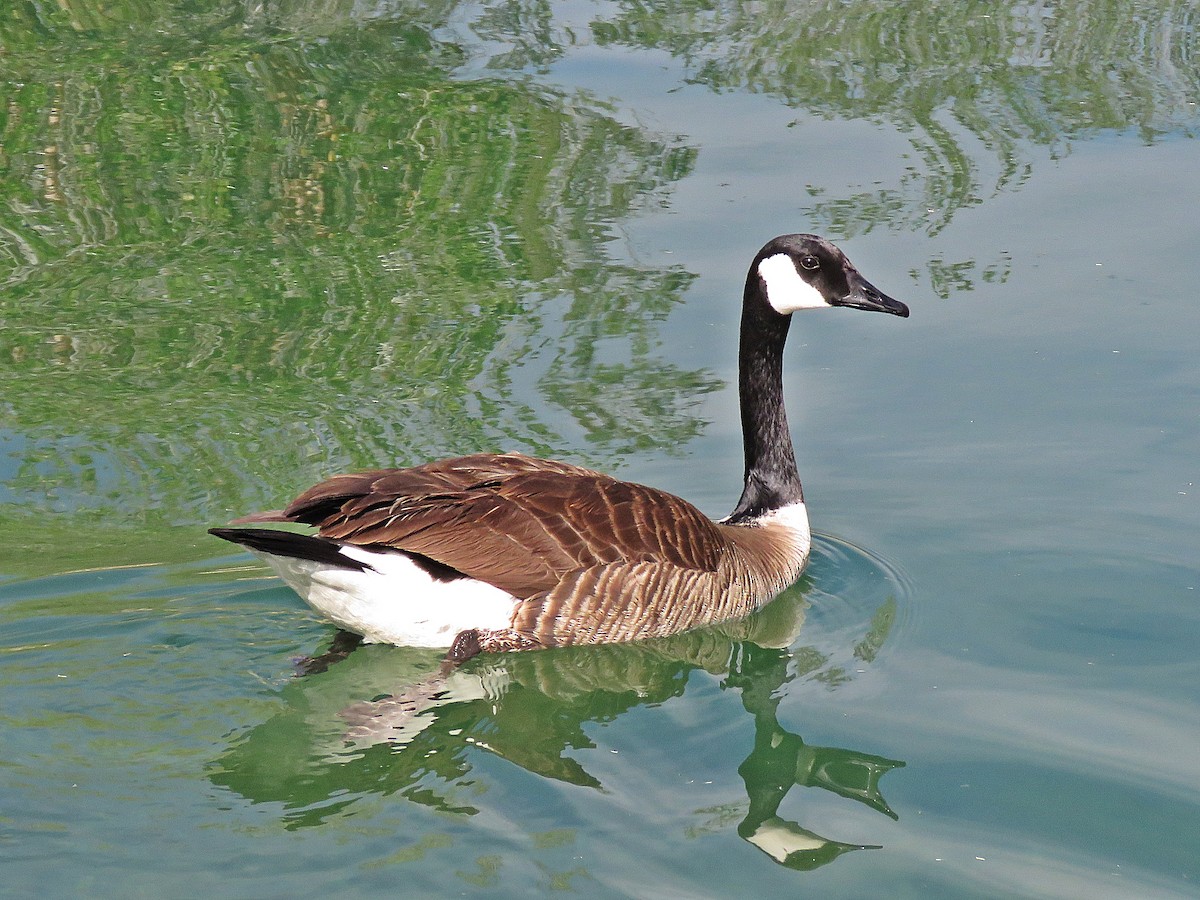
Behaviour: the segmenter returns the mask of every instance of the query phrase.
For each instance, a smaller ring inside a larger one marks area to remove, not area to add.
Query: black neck
[[[741,323],[739,359],[739,392],[745,460],[745,487],[737,506],[727,520],[732,523],[751,519],[803,499],[802,490],[784,406],[782,380],[783,353],[791,317],[777,312],[766,302],[760,278],[753,268],[746,283]]]

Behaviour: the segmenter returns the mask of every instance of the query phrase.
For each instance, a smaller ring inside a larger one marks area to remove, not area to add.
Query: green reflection
[[[660,354],[660,326],[690,284],[688,273],[622,262],[610,249],[615,227],[692,172],[698,150],[682,139],[619,123],[600,98],[546,88],[528,79],[580,44],[664,49],[682,62],[690,79],[714,89],[763,92],[814,115],[892,124],[908,136],[914,153],[897,184],[839,193],[812,183],[800,218],[843,237],[877,227],[939,229],[961,210],[1029,178],[1031,143],[1060,154],[1098,130],[1136,130],[1146,140],[1195,132],[1200,68],[1191,47],[1192,6],[1171,0],[1043,5],[857,2],[799,7],[785,3],[619,4],[596,9],[582,30],[546,3],[175,2],[20,0],[0,18],[5,67],[0,92],[0,479],[5,504],[16,518],[64,513],[121,527],[219,521],[227,510],[264,507],[333,471],[500,447],[575,458],[608,469],[633,450],[681,448],[701,428],[692,404],[717,383],[705,372],[668,365]],[[944,296],[1008,278],[1011,261],[1003,253],[989,261],[932,259],[925,266],[933,291]]]
[[[362,796],[399,794],[414,802],[450,813],[475,814],[477,797],[488,790],[488,777],[473,765],[480,753],[491,753],[544,778],[599,789],[602,782],[587,769],[590,725],[611,722],[637,706],[659,706],[683,695],[695,670],[723,676],[722,690],[736,690],[753,722],[753,748],[739,769],[750,805],[712,815],[714,810],[697,810],[710,824],[689,831],[691,837],[738,822],[737,833],[788,868],[812,869],[862,845],[837,842],[778,815],[779,806],[792,786],[823,789],[896,819],[880,792],[879,778],[904,763],[851,749],[811,746],[781,725],[776,712],[791,683],[827,681],[822,675],[837,662],[815,647],[793,649],[805,617],[807,580],[747,620],[654,641],[479,658],[447,676],[438,675],[438,653],[355,647],[355,638],[343,635],[328,656],[309,662],[309,675],[291,681],[280,691],[281,711],[237,740],[210,769],[210,780],[258,803],[279,803],[288,828],[315,826],[350,811]],[[877,612],[870,631],[878,643],[886,638],[879,625],[889,614]],[[669,717],[657,718],[661,726],[669,727]]]
[[[778,723],[777,710],[782,697],[778,688],[790,678],[786,657],[747,644],[737,671],[731,671],[725,685],[741,689],[744,707],[755,719],[754,749],[739,768],[750,802],[749,810],[738,826],[738,834],[786,867],[803,870],[814,869],[854,849],[878,849],[878,845],[855,845],[828,839],[778,816],[778,808],[792,786],[817,787],[861,803],[894,819],[899,818],[880,794],[878,780],[890,770],[903,766],[904,762],[845,749],[806,745],[801,737],[787,731]],[[889,617],[882,606],[873,619],[873,624]],[[884,606],[895,606],[891,599]]]
[[[681,447],[702,427],[691,406],[718,383],[705,372],[674,367],[660,357],[659,327],[691,281],[684,273],[621,263],[608,251],[612,225],[691,170],[695,148],[617,123],[595,101],[501,79],[454,80],[462,49],[433,36],[436,8],[357,24],[332,4],[319,41],[307,30],[322,19],[311,5],[271,5],[269,22],[237,3],[155,7],[26,3],[3,23],[7,67],[0,129],[0,446],[0,483],[13,513],[92,515],[111,525],[221,520],[227,509],[260,506],[334,470],[502,447],[549,454],[586,450],[599,466],[635,449]]]

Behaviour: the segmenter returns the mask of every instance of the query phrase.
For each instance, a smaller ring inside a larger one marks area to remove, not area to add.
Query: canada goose
[[[782,396],[782,355],[793,311],[838,306],[909,316],[907,307],[870,285],[837,247],[813,234],[792,234],[771,239],[755,256],[746,279],[740,328],[739,391],[745,458],[744,489],[734,512],[717,523],[677,496],[564,463],[514,454],[478,454],[411,467],[338,475],[305,491],[284,510],[253,514],[233,523],[290,522],[317,527],[317,535],[258,528],[213,528],[211,534],[242,545],[264,559],[312,608],[369,642],[450,648],[449,659],[465,659],[477,653],[630,640],[663,635],[748,614],[797,580],[809,556],[811,536]]]

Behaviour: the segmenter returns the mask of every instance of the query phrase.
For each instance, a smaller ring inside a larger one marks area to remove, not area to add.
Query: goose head
[[[802,507],[803,495],[783,401],[782,380],[782,357],[793,313],[800,310],[841,307],[883,312],[907,318],[908,307],[870,284],[838,248],[821,237],[810,234],[786,234],[770,240],[756,255],[748,271],[742,309],[739,358],[739,391],[745,460],[745,487],[737,507],[724,521],[735,524],[760,521],[765,516],[793,506],[796,520],[808,521]]]
[[[766,244],[759,252],[749,270],[752,283],[756,278],[759,292],[774,311],[785,316],[803,309],[841,307],[882,312],[904,317],[909,315],[908,306],[888,296],[868,282],[837,247],[817,235],[807,234],[791,234],[777,237]]]

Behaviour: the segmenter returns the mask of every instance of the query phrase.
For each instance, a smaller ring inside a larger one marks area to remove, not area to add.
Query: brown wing
[[[306,491],[275,519],[315,525],[322,536],[363,545],[385,546],[419,553],[467,575],[495,585],[521,598],[553,589],[570,572],[615,563],[658,562],[689,570],[715,571],[723,540],[715,524],[689,503],[670,494],[566,464],[513,454],[487,455],[482,454],[402,469],[336,476]]]

